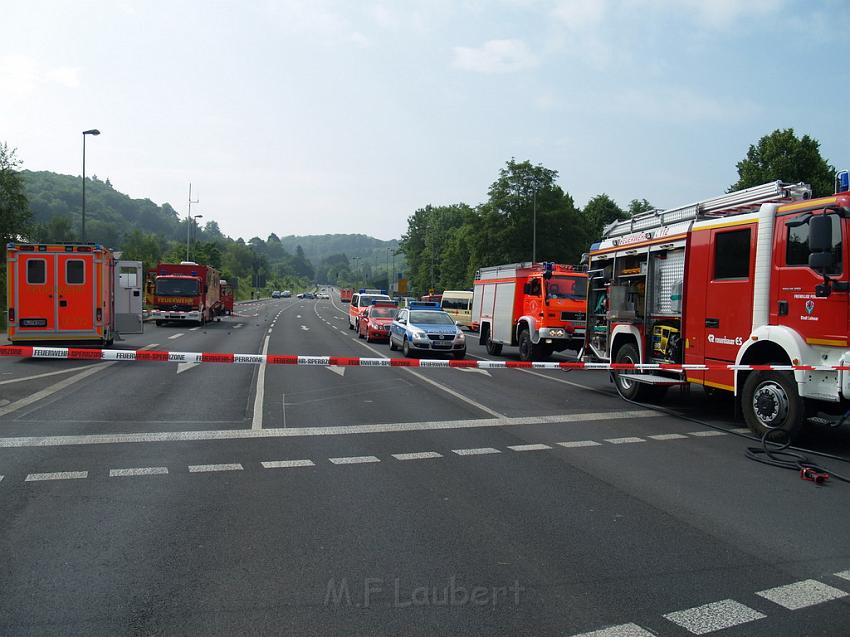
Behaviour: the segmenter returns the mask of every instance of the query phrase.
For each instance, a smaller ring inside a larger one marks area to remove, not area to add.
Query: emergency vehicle
[[[391,301],[385,290],[374,290],[360,289],[357,293],[353,294],[349,307],[349,329],[353,330],[357,329],[358,323],[363,312],[371,305],[373,301]]]
[[[220,292],[221,277],[218,271],[212,267],[189,261],[184,261],[179,264],[160,263],[156,269],[154,308],[150,315],[156,319],[156,325],[160,326],[167,322],[197,322],[200,326],[224,313]]]
[[[728,370],[727,365],[843,366],[850,364],[850,301],[850,267],[844,235],[850,230],[850,197],[844,172],[835,196],[812,199],[808,185],[774,182],[676,208],[645,213],[607,226],[602,240],[592,246],[589,256],[589,317],[585,354],[587,360],[621,363],[661,363],[709,365],[710,371],[613,371],[613,379],[624,398],[635,400],[659,398],[669,386],[696,382],[709,390],[733,392],[749,427],[758,434],[779,427],[794,438],[808,418],[819,412],[845,411],[850,392],[850,372],[843,370],[818,371]]]
[[[365,338],[368,343],[374,340],[384,340],[389,338],[390,327],[398,312],[398,306],[396,302],[392,301],[373,301],[371,305],[361,314],[357,328],[358,338]]]
[[[222,313],[229,315],[232,315],[234,310],[235,294],[233,285],[226,280],[222,279],[220,282],[220,296],[222,307]]]
[[[576,266],[528,262],[480,268],[475,275],[471,320],[480,328],[479,343],[486,345],[488,354],[499,355],[504,345],[518,346],[521,360],[526,361],[548,358],[553,352],[568,349],[580,350],[584,340],[586,315],[586,273]]]
[[[348,288],[344,288],[340,290],[340,301],[343,303],[350,303],[352,299],[353,293],[353,289]]]
[[[142,333],[143,291],[142,263],[137,261],[119,261],[113,252],[98,244],[43,244],[9,243],[7,247],[7,282],[8,338],[13,344],[27,344],[67,342],[82,343],[109,347],[119,334]]]

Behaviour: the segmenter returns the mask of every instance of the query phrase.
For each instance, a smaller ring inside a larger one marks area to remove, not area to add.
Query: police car
[[[400,309],[396,318],[390,326],[389,345],[391,350],[401,348],[405,357],[415,356],[422,353],[441,354],[450,354],[456,359],[463,359],[466,354],[466,346],[464,334],[451,317],[439,308],[439,303],[421,303],[412,303],[406,308]]]

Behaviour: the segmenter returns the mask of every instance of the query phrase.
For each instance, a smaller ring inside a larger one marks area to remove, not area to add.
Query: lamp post
[[[361,257],[355,256],[351,258],[354,263],[354,270],[355,282],[354,280],[355,286],[354,284],[355,289],[359,289],[359,277],[357,269],[357,264],[360,258]]]
[[[192,225],[191,205],[194,203],[199,203],[199,200],[192,200],[192,185],[190,181],[189,186],[188,209],[187,232],[186,255],[186,260],[189,261],[190,257],[190,232]]]
[[[536,188],[533,192],[533,242],[532,263],[536,263],[536,246],[537,242],[536,233],[536,195],[537,191]]]
[[[391,276],[390,267],[390,255],[391,249],[389,246],[386,248],[387,256],[387,286],[388,294],[392,294]]]
[[[190,217],[191,228],[192,232],[192,242],[196,241],[196,232],[197,228],[196,219],[203,218],[204,214],[197,214]]]
[[[91,129],[82,132],[83,140],[82,171],[82,219],[81,240],[84,244],[86,240],[86,215],[85,178],[86,138],[87,135],[99,136],[101,132],[97,129]]]

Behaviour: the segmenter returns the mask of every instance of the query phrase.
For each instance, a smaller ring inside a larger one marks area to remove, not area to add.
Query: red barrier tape
[[[120,361],[177,362],[235,364],[258,364],[281,365],[386,367],[513,369],[537,369],[635,371],[699,372],[717,370],[768,371],[850,371],[849,365],[769,365],[675,364],[665,363],[637,364],[615,363],[592,363],[577,361],[556,362],[552,361],[535,362],[517,361],[376,358],[354,357],[245,354],[205,352],[174,352],[143,350],[119,350],[53,347],[0,346],[0,356],[27,358]]]

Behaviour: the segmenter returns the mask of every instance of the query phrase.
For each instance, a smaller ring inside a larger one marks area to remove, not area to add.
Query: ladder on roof
[[[640,214],[628,219],[614,222],[605,227],[602,237],[609,238],[630,234],[634,232],[646,231],[672,224],[701,218],[726,216],[751,212],[764,203],[784,203],[811,197],[811,187],[805,183],[790,184],[778,180],[772,182],[697,202],[665,210],[655,210]]]

